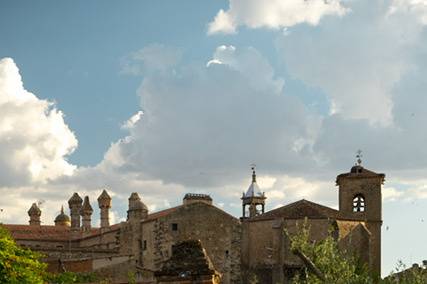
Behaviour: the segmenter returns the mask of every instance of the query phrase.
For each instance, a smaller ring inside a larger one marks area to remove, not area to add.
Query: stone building
[[[111,225],[109,221],[109,210],[113,203],[105,189],[97,199],[100,210],[100,227],[91,227],[93,209],[88,196],[81,198],[77,192],[68,200],[70,216],[65,214],[63,208],[55,220],[55,226],[41,225],[41,211],[35,202],[28,212],[30,218],[29,225],[20,225],[8,224],[4,225],[20,245],[43,253],[51,271],[57,272],[64,271],[94,271],[119,283],[126,282],[129,272],[135,273],[138,283],[157,283],[156,275],[160,275],[175,256],[179,255],[176,244],[188,241],[198,241],[207,257],[210,269],[221,277],[221,283],[248,283],[251,277],[256,277],[259,283],[287,283],[292,276],[304,266],[304,262],[290,251],[289,235],[294,234],[304,221],[310,226],[310,239],[320,240],[326,237],[331,231],[342,249],[357,256],[369,266],[372,271],[380,275],[381,269],[381,190],[385,175],[376,173],[364,168],[359,161],[349,172],[338,175],[336,181],[338,188],[339,206],[338,210],[305,200],[301,200],[269,211],[265,211],[267,197],[258,187],[254,168],[249,188],[242,196],[242,217],[236,218],[214,205],[209,195],[201,194],[186,194],[181,205],[152,213],[148,209],[137,193],[132,193],[129,202],[126,221]]]

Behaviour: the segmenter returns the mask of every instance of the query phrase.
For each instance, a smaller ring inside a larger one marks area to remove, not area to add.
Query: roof
[[[202,202],[196,202],[198,203],[193,203],[189,204],[181,205],[163,210],[147,215],[149,216],[145,219],[141,221],[143,222],[147,222],[155,220],[162,217],[165,217],[177,211],[182,208],[192,206],[202,205],[203,206],[207,206],[207,208],[212,208],[219,211],[223,214],[227,216],[236,220],[238,220],[236,217],[213,205]]]
[[[43,225],[39,226],[24,225],[12,224],[2,224],[3,227],[7,229],[15,240],[41,240],[64,241],[68,241],[70,238],[70,227],[66,226]],[[102,233],[100,228],[91,228],[90,234],[81,237],[80,239],[96,236]],[[121,225],[120,223],[113,225],[109,227],[109,231],[114,231],[120,229]]]
[[[256,182],[256,175],[254,167],[252,168],[253,172],[252,177],[252,181],[248,189],[244,195],[243,198],[247,198],[259,196],[259,197],[263,197],[264,196]]]
[[[70,228],[65,226],[58,226],[46,225],[38,226],[24,225],[6,224],[1,225],[7,229],[15,240],[43,240],[64,241],[69,240],[70,233],[69,235]]]
[[[185,205],[181,205],[174,207],[159,211],[148,215],[147,219],[143,220],[143,222],[150,221],[163,217],[164,217],[176,211],[180,208],[184,206]]]
[[[383,179],[384,181],[385,175],[386,174],[380,173],[376,173],[363,167],[360,165],[354,165],[350,170],[350,172],[341,174],[337,176],[336,183],[339,184],[339,180],[342,178],[367,178],[374,177],[372,178],[378,177]]]
[[[61,210],[60,214],[56,217],[54,222],[56,223],[57,222],[70,222],[70,217],[64,213],[63,205],[62,207],[61,205]]]
[[[281,207],[267,212],[261,215],[251,218],[251,220],[265,220],[278,218],[293,219],[301,219],[305,218],[314,219],[326,219],[331,218],[336,219],[338,215],[339,211],[304,199],[298,201]]]

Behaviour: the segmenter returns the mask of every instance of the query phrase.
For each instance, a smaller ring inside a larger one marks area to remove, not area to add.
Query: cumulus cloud
[[[141,174],[145,178],[162,180],[166,184],[170,183],[181,184],[191,188],[217,186],[235,182],[245,176],[248,165],[255,161],[265,167],[275,171],[279,168],[293,168],[302,165],[302,160],[311,160],[310,151],[310,143],[314,138],[319,119],[315,114],[310,114],[296,97],[286,95],[283,79],[275,75],[274,70],[265,58],[255,48],[244,48],[240,50],[232,46],[219,46],[214,53],[209,66],[191,63],[173,67],[176,72],[156,72],[146,73],[139,89],[144,116],[134,122],[129,130],[129,136],[112,145],[106,156],[102,166]],[[307,141],[298,148],[293,147],[297,141]]]
[[[421,29],[409,15],[405,17],[391,16],[388,11],[390,7],[386,2],[358,1],[351,4],[352,13],[339,20],[331,19],[325,22],[317,29],[304,28],[296,29],[280,39],[278,45],[291,75],[302,80],[307,84],[321,88],[332,100],[331,114],[339,114],[345,118],[352,119],[366,119],[371,123],[385,126],[393,124],[393,104],[392,93],[393,89],[405,73],[413,67],[412,52],[415,48]]]
[[[56,109],[53,103],[39,98],[24,89],[18,68],[12,59],[6,58],[0,60],[0,154],[0,175],[3,185],[23,185],[31,183],[45,183],[49,180],[55,179],[63,175],[71,175],[76,167],[67,162],[67,156],[73,152],[77,145],[77,140],[64,121],[62,112]]]
[[[208,30],[208,34],[223,33],[235,33],[238,27],[243,25],[252,28],[259,28],[263,27],[270,28],[279,28],[290,27],[298,24],[305,23],[312,25],[317,25],[322,17],[329,15],[343,16],[348,10],[342,6],[339,0],[326,1],[322,0],[295,0],[289,1],[273,0],[269,1],[253,0],[229,0],[229,7],[227,11],[221,9],[209,25]]]

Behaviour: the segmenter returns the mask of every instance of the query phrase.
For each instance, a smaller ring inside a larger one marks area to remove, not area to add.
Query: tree
[[[21,284],[29,283],[34,284],[43,283],[46,276],[46,271],[47,265],[39,261],[41,255],[30,250],[18,246],[10,235],[9,232],[0,225],[0,283]]]
[[[312,242],[309,238],[309,233],[310,229],[306,222],[298,229],[298,233],[290,237],[292,251],[298,255],[303,259],[305,258],[306,266],[304,273],[297,275],[293,281],[294,284],[302,284],[308,283],[312,284],[323,283],[348,284],[363,284],[374,283],[373,279],[369,274],[366,266],[360,263],[357,258],[346,255],[343,251],[339,250],[337,242],[330,233],[324,240]]]

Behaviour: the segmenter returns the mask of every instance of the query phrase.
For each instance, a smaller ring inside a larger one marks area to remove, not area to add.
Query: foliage
[[[396,268],[392,273],[391,276],[385,278],[381,283],[384,284],[423,284],[427,283],[427,269],[418,267],[414,268],[414,267],[408,269],[405,264],[401,261],[399,261]]]
[[[299,228],[299,232],[293,236],[289,236],[291,243],[291,248],[293,251],[298,250],[310,259],[313,263],[322,273],[325,279],[326,280],[321,280],[311,271],[306,268],[303,275],[297,275],[292,282],[295,284],[306,283],[315,284],[319,283],[352,284],[361,284],[374,283],[365,266],[360,264],[356,258],[345,255],[345,253],[339,250],[338,245],[330,233],[327,238],[318,242],[314,242],[310,241],[309,234],[310,229],[306,222]]]
[[[45,272],[47,265],[39,261],[41,255],[28,249],[25,249],[17,245],[6,229],[0,226],[0,283],[23,284],[28,283],[34,284],[43,283],[47,273]]]
[[[62,284],[84,283],[98,282],[98,277],[93,273],[81,273],[69,272],[65,272],[63,273],[50,275],[47,280],[49,283]]]

